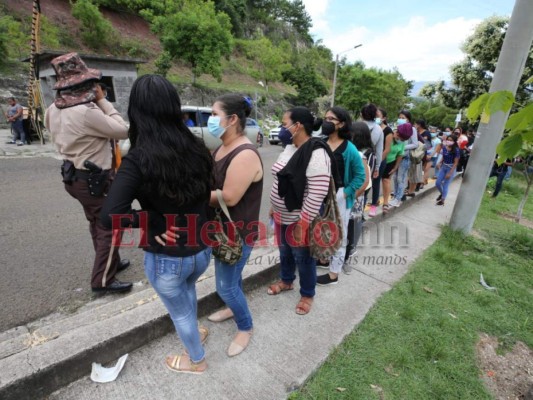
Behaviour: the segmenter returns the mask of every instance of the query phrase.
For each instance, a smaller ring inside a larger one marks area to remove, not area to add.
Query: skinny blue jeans
[[[287,241],[287,229],[292,225],[281,225],[281,232],[279,240],[280,262],[281,267],[280,276],[281,280],[289,285],[296,279],[295,271],[298,270],[300,281],[300,295],[306,297],[314,297],[316,284],[316,260],[311,256],[309,247],[303,247],[291,246]]]
[[[242,272],[247,262],[253,247],[243,244],[243,253],[240,260],[235,265],[230,265],[219,260],[215,259],[215,276],[217,293],[233,313],[239,331],[248,331],[253,329],[253,323],[251,313],[248,306],[242,285]]]
[[[436,182],[436,186],[442,197],[442,200],[446,199],[448,192],[448,188],[456,173],[455,169],[448,180],[445,177],[452,168],[452,165],[448,165],[443,163],[438,175]]]
[[[400,201],[404,195],[404,192],[407,186],[407,181],[408,173],[410,165],[409,154],[403,158],[397,171],[394,177],[394,198]]]
[[[211,253],[211,248],[206,248],[193,256],[187,257],[174,257],[163,254],[145,252],[144,263],[145,273],[149,281],[167,309],[179,336],[189,354],[192,361],[196,363],[202,361],[206,355],[201,343],[197,318],[197,307],[196,282],[207,268],[209,264]]]

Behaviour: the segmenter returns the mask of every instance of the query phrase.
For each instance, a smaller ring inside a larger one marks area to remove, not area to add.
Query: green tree
[[[5,54],[9,57],[21,58],[29,54],[30,46],[30,37],[28,32],[24,30],[22,24],[11,16],[6,15],[1,17],[0,18],[0,42],[4,48],[3,54]],[[1,58],[7,58],[6,56]]]
[[[104,18],[97,5],[93,4],[90,0],[77,0],[72,6],[72,15],[80,21],[80,34],[84,43],[93,49],[97,50],[113,44],[117,42],[117,34],[109,21]]]
[[[296,105],[311,107],[313,102],[319,97],[327,94],[328,90],[325,84],[312,66],[308,65],[303,68],[298,67],[290,69],[284,73],[284,80],[295,87],[298,92],[298,94],[295,100]]]
[[[508,159],[512,159],[520,155],[525,162],[525,167],[523,172],[527,183],[526,189],[519,205],[515,219],[519,223],[522,216],[523,209],[528,199],[530,190],[533,185],[533,174],[530,170],[533,166],[533,101],[525,105],[515,104],[516,112],[510,115],[505,125],[504,138],[497,147],[498,163],[501,164]],[[507,113],[513,105],[515,98],[511,92],[507,91],[498,91],[491,93],[485,93],[473,101],[468,108],[467,113],[468,120],[475,122],[479,117],[482,122],[488,124],[492,115],[500,111]],[[533,77],[524,81],[524,85],[533,84]]]
[[[172,66],[172,56],[167,51],[163,51],[158,57],[155,61],[156,70],[155,73],[164,76],[162,77],[166,77],[168,72]]]
[[[196,77],[207,72],[220,81],[222,73],[221,57],[230,55],[233,47],[233,38],[231,32],[231,25],[229,17],[224,13],[216,11],[213,2],[209,1],[205,3],[191,1],[186,3],[180,11],[169,15],[163,15],[154,17],[152,26],[154,31],[158,34],[163,47],[173,58],[180,59],[190,64],[193,74],[193,82],[196,82]]]
[[[263,81],[268,90],[269,83],[276,81],[281,81],[283,76],[283,72],[287,71],[290,67],[289,61],[290,45],[288,42],[282,42],[279,46],[275,46],[268,38],[264,37],[254,40],[245,40],[239,42],[242,49],[246,57],[253,62],[254,67],[251,68],[250,73],[254,78]]]
[[[362,107],[366,104],[370,102],[382,107],[393,115],[404,107],[407,101],[407,94],[412,86],[411,82],[406,81],[397,70],[387,71],[375,68],[365,68],[364,63],[358,62],[352,65],[342,65],[339,69],[335,103],[346,108],[351,111],[356,115],[358,115]]]
[[[443,95],[443,99],[448,106],[456,108],[465,108],[476,98],[488,91],[508,26],[509,19],[505,17],[493,16],[482,21],[476,28],[473,34],[467,38],[462,47],[465,56],[463,60],[451,67],[451,73],[453,87],[448,89],[441,87],[438,92]],[[525,68],[516,97],[518,103],[522,103],[531,97],[532,86],[525,84],[526,79],[533,74],[533,47],[526,61]]]

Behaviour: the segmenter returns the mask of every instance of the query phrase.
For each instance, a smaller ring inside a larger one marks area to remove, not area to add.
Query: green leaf
[[[531,103],[516,113],[510,116],[506,124],[505,128],[512,131],[522,131],[527,130],[529,125],[533,124],[533,103]]]
[[[514,95],[509,91],[499,91],[491,94],[489,98],[485,107],[485,113],[488,110],[489,115],[493,115],[495,113],[499,111],[508,112],[510,109],[514,101]]]
[[[492,96],[488,93],[484,93],[471,103],[466,112],[466,115],[468,119],[472,122],[476,121],[484,109],[490,96]]]
[[[522,136],[523,135],[518,134],[514,135],[507,136],[504,140],[503,139],[497,147],[497,154],[504,160],[509,158],[510,159],[514,158],[519,151],[521,150],[523,141]]]
[[[531,130],[526,131],[521,134],[522,136],[523,142],[533,144],[533,128],[529,129]]]
[[[531,84],[533,84],[533,76],[531,76],[525,83],[526,85]]]

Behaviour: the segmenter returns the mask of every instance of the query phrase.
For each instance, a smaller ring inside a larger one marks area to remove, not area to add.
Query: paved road
[[[93,251],[87,224],[80,205],[64,191],[59,174],[60,161],[51,158],[0,158],[0,332],[15,326],[21,325],[59,310],[67,312],[80,307],[92,298],[89,279],[93,260]],[[268,221],[269,193],[272,182],[270,167],[281,151],[281,146],[271,146],[267,144],[260,150],[266,170],[261,215],[261,221]],[[133,267],[122,273],[120,279],[135,282],[144,280],[141,250],[129,248],[121,251],[122,257],[133,260]]]

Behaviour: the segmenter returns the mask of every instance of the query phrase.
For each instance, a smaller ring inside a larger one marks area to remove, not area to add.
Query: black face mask
[[[336,128],[335,124],[332,122],[328,121],[324,121],[322,125],[322,134],[328,136],[335,132]]]

